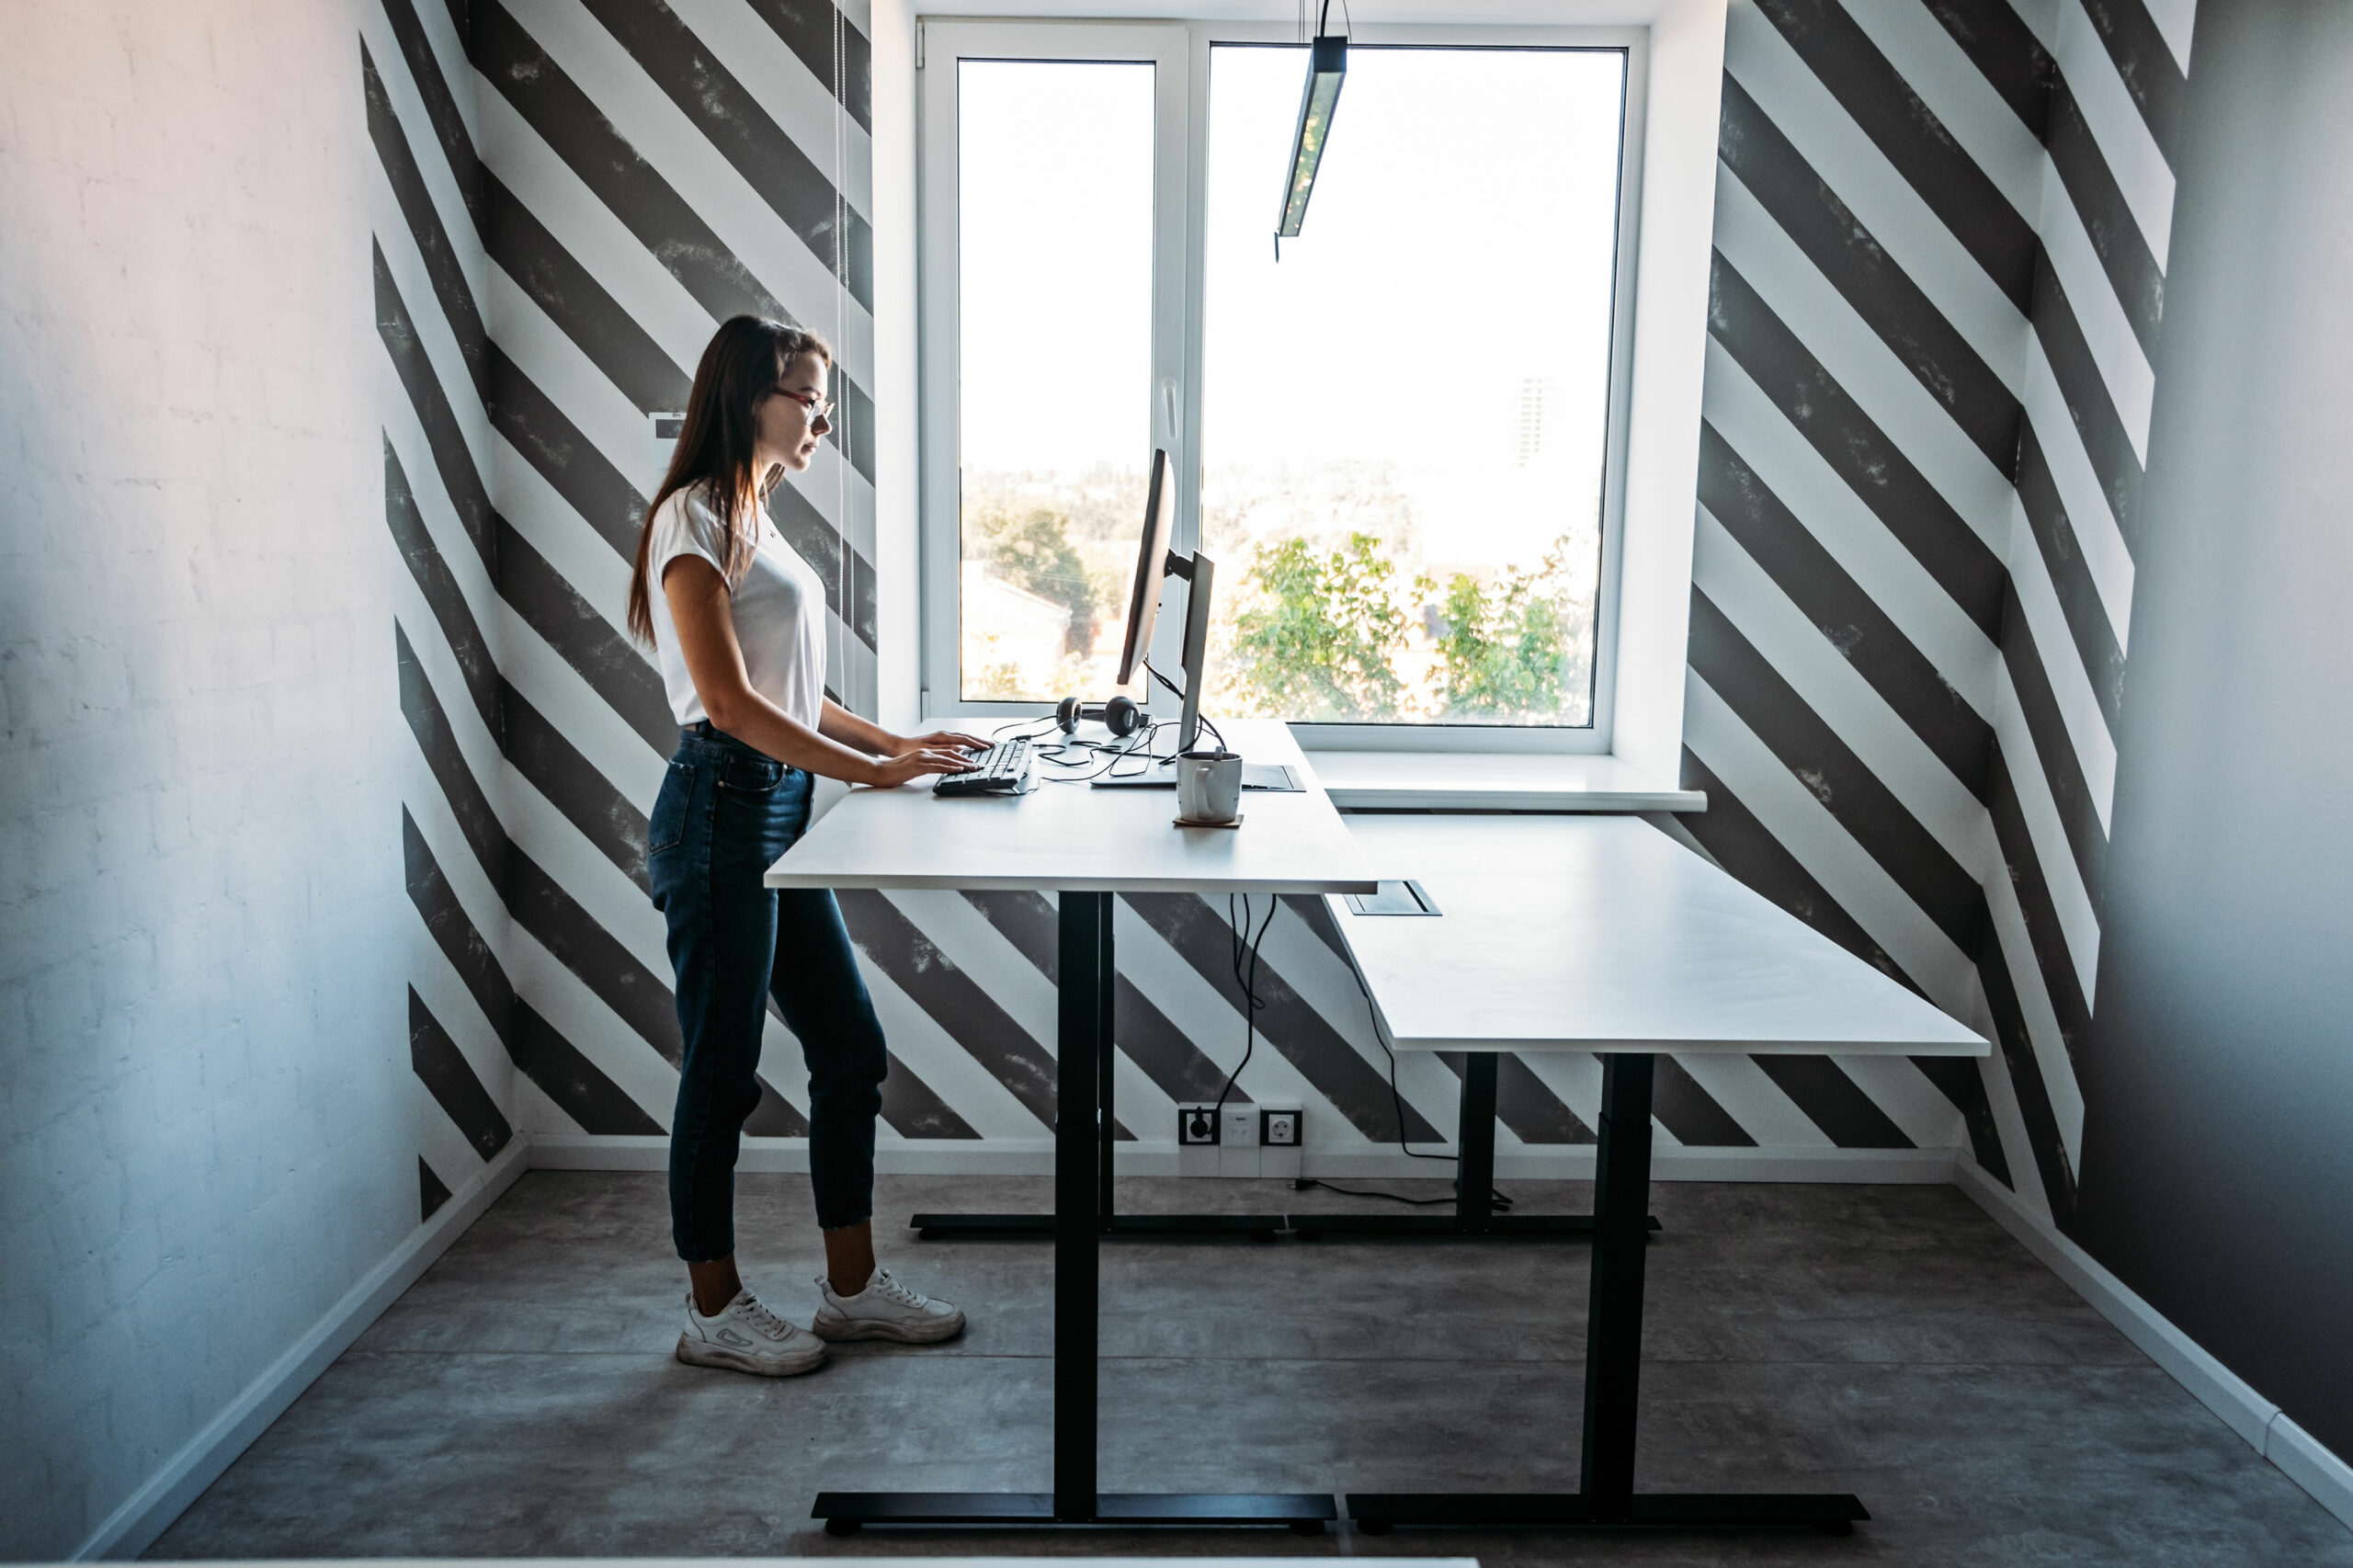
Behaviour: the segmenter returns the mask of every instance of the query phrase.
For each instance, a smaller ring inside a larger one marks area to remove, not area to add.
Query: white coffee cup
[[[1233,822],[1238,816],[1243,762],[1240,755],[1221,749],[1190,751],[1181,754],[1176,763],[1179,818],[1185,822],[1219,824]]]

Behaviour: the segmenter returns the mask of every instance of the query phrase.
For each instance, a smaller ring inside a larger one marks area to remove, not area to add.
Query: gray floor
[[[900,1532],[833,1540],[806,1517],[820,1488],[1036,1489],[1048,1484],[1050,1252],[1035,1244],[920,1242],[888,1230],[885,1256],[919,1287],[965,1304],[972,1326],[947,1347],[842,1346],[817,1374],[777,1382],[684,1367],[672,1358],[682,1295],[660,1176],[540,1172],[525,1176],[160,1540],[152,1557],[1097,1553],[1475,1555],[1490,1562],[2353,1565],[2353,1536],[2189,1397],[1954,1189],[1939,1187],[1657,1186],[1653,1207],[1666,1227],[1651,1250],[1639,1483],[1655,1489],[1855,1491],[1874,1516],[1849,1539],[1614,1539],[1511,1533],[1074,1535]],[[1580,1244],[1120,1244],[1103,1256],[1103,1483],[1105,1490],[1536,1490],[1574,1485],[1587,1254]],[[746,1278],[770,1303],[807,1322],[819,1254],[804,1177],[745,1176],[738,1214]],[[1045,1179],[883,1178],[879,1210],[1042,1208]],[[1126,1209],[1305,1208],[1285,1183],[1127,1181]],[[1585,1184],[1517,1182],[1524,1212],[1582,1210]],[[1383,1209],[1317,1194],[1318,1206]]]

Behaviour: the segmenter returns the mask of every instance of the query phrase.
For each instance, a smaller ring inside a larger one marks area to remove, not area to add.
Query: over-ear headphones
[[[1138,704],[1125,695],[1117,695],[1102,704],[1087,704],[1075,698],[1063,698],[1055,710],[1056,725],[1064,735],[1073,734],[1081,722],[1092,720],[1101,720],[1115,738],[1124,739],[1140,732],[1145,725],[1145,716]]]

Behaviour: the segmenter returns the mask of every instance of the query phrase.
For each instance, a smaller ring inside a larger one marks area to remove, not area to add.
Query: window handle
[[[1176,378],[1164,375],[1159,384],[1161,426],[1165,446],[1174,457],[1181,441],[1181,426]]]

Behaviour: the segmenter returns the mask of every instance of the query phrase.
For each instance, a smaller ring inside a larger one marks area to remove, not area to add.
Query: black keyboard
[[[994,745],[975,758],[976,767],[968,773],[940,775],[934,788],[935,794],[945,797],[1016,794],[1029,792],[1036,779],[1029,738],[1020,738]]]

